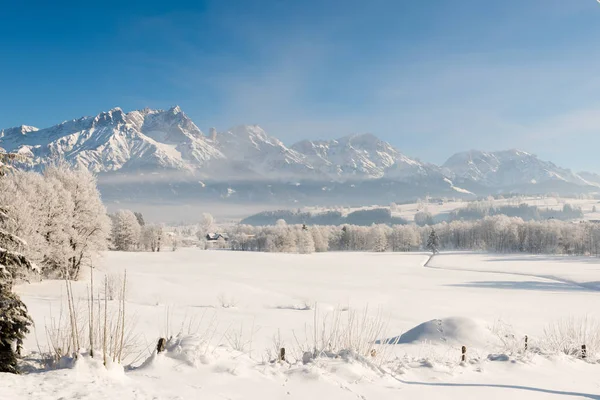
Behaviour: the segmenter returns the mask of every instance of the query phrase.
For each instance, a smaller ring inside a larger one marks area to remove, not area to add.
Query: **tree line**
[[[237,225],[229,231],[230,245],[233,250],[275,252],[289,252],[306,253],[330,251],[392,251],[401,252],[427,250],[430,246],[432,230],[435,234],[436,250],[470,250],[511,253],[589,255],[598,256],[600,252],[600,224],[589,222],[575,223],[556,220],[534,221],[525,221],[521,218],[499,215],[486,217],[475,221],[462,221],[444,222],[430,226],[419,226],[415,224],[390,226],[381,224],[368,227],[352,225],[336,226],[322,226],[288,225],[282,220],[275,225],[258,227],[247,225]]]
[[[112,250],[125,251],[146,251],[159,252],[167,248],[175,249],[177,246],[177,239],[167,232],[163,226],[159,224],[146,224],[141,213],[128,210],[120,210],[115,213],[109,215],[112,222],[112,228],[110,238],[110,247]]]

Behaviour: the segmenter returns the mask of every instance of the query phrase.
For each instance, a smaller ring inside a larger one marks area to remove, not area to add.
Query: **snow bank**
[[[484,346],[497,340],[489,328],[483,322],[468,318],[460,317],[452,317],[443,319],[436,319],[425,322],[396,337],[386,339],[379,342],[386,344],[411,344],[423,342],[455,344],[459,345],[474,346]]]

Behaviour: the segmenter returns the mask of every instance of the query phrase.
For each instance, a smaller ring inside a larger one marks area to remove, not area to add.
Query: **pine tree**
[[[426,248],[430,250],[434,254],[438,253],[439,243],[439,239],[435,231],[435,229],[432,229],[428,238]]]
[[[26,307],[17,294],[12,292],[12,280],[7,272],[3,269],[0,279],[0,372],[15,373],[19,372],[17,363],[17,359],[20,354],[22,343],[26,335],[29,331],[29,327],[32,323]]]
[[[13,373],[18,373],[17,357],[20,353],[22,344],[32,322],[26,307],[17,294],[11,292],[14,280],[23,276],[25,271],[36,269],[34,265],[23,255],[15,251],[9,250],[9,248],[19,248],[26,245],[21,239],[3,230],[0,230],[0,372]],[[0,156],[0,176],[4,176],[8,169],[4,163],[12,158],[3,152]],[[0,207],[0,221],[8,218],[6,211]]]

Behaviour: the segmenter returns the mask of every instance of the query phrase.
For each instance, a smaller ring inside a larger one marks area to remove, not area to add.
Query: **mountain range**
[[[441,167],[405,155],[388,143],[371,134],[356,134],[333,140],[303,140],[288,147],[256,125],[243,125],[221,132],[211,129],[208,135],[204,134],[178,106],[166,110],[143,109],[126,113],[118,107],[91,117],[84,117],[42,129],[26,125],[0,130],[0,148],[25,155],[29,160],[25,166],[38,169],[60,158],[98,173],[103,193],[114,200],[136,197],[159,198],[158,193],[194,198],[231,198],[243,201],[276,201],[297,202],[318,201],[327,197],[333,201],[350,196],[355,201],[398,201],[427,195],[438,196],[478,196],[507,192],[531,193],[564,192],[572,193],[597,191],[600,187],[600,175],[587,172],[577,173],[520,150],[486,152],[473,150],[452,155]]]

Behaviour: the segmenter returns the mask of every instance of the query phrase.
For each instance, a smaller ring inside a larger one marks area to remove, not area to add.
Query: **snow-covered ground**
[[[81,356],[74,367],[40,372],[30,360],[32,372],[20,376],[0,375],[0,399],[288,399],[292,398],[343,399],[495,399],[600,398],[600,365],[592,355],[585,361],[562,355],[540,355],[535,348],[543,346],[544,328],[562,318],[576,317],[600,318],[600,260],[587,258],[449,253],[438,255],[427,264],[428,254],[376,253],[327,253],[303,255],[181,249],[176,252],[152,253],[105,253],[97,268],[96,281],[105,273],[113,275],[128,271],[127,313],[135,320],[140,354],[132,354],[128,361],[139,358],[132,368],[111,367],[107,372],[97,361]],[[37,323],[25,344],[28,351],[36,352],[46,347],[45,325],[60,312],[64,282],[47,281],[16,287]],[[377,339],[394,339],[395,345],[362,344],[362,348],[376,350],[357,354],[336,350],[303,364],[304,350],[314,348],[315,318],[318,334],[342,328],[354,317],[355,337],[361,337],[361,329],[385,324]],[[166,354],[150,356],[158,338],[175,334],[185,332]],[[85,304],[87,280],[73,284],[75,297]],[[281,345],[287,349],[287,362],[270,362]],[[467,345],[467,363],[461,363],[461,348]],[[529,337],[529,350],[524,353],[524,335]],[[362,314],[371,316],[363,324]]]

